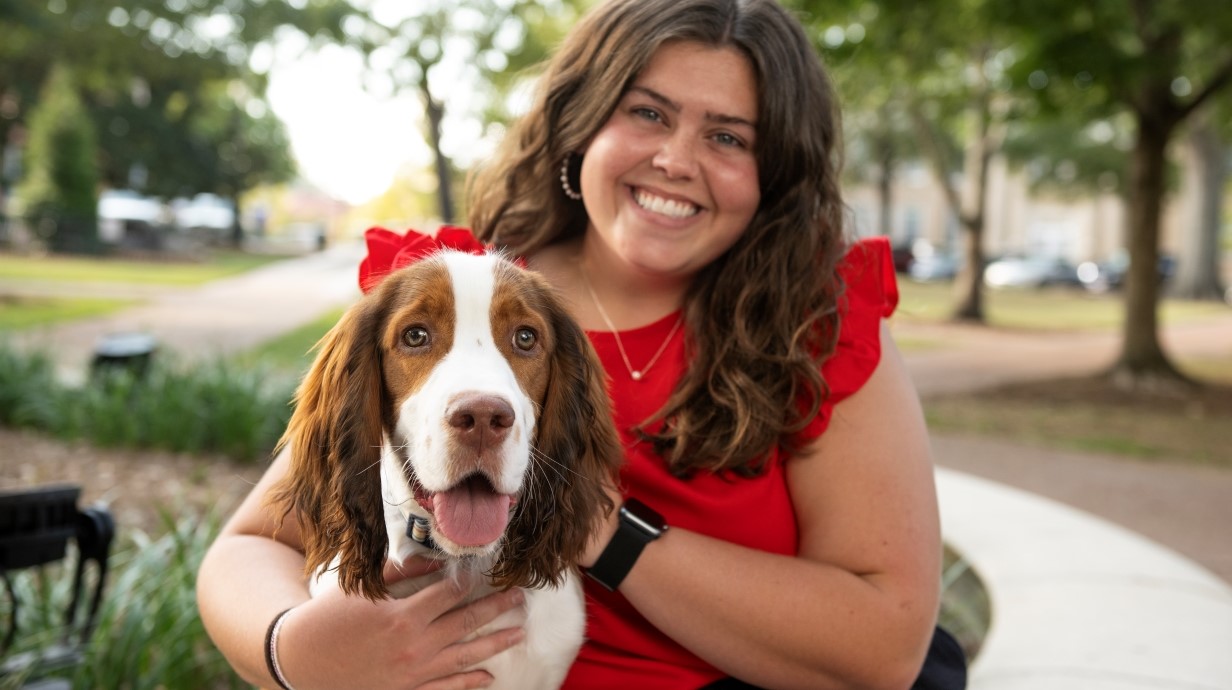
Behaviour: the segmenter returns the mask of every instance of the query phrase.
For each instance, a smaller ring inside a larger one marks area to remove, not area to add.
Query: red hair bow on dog
[[[365,234],[368,253],[359,266],[359,284],[362,291],[366,293],[373,289],[387,275],[441,249],[450,249],[473,254],[484,254],[489,248],[481,242],[466,228],[445,225],[441,227],[435,237],[410,230],[403,235],[378,227],[368,229]]]

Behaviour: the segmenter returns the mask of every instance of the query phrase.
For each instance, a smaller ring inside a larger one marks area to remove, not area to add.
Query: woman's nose
[[[664,172],[669,179],[690,179],[698,174],[699,165],[695,149],[696,138],[679,128],[664,138],[652,161],[653,165]]]

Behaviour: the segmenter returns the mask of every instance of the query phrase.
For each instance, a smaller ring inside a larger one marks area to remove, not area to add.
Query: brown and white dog
[[[612,420],[602,369],[585,334],[567,314],[545,280],[497,255],[441,251],[392,273],[348,311],[321,342],[319,354],[297,392],[295,410],[283,440],[291,452],[291,471],[272,496],[275,506],[297,513],[314,591],[329,585],[374,599],[390,595],[404,597],[443,577],[483,577],[472,599],[505,587],[527,587],[525,608],[506,614],[484,630],[523,625],[526,641],[481,665],[501,688],[557,688],[582,643],[585,622],[583,598],[575,564],[600,516],[614,507],[603,488],[614,481],[622,455]],[[402,582],[390,593],[381,575],[386,558],[398,563],[415,553],[451,561],[443,571]],[[422,543],[410,535],[417,520]]]

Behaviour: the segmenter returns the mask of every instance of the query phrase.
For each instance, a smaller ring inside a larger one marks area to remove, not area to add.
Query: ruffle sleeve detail
[[[840,320],[838,340],[834,354],[822,364],[822,376],[829,388],[829,395],[822,403],[819,414],[796,437],[802,443],[818,437],[829,425],[834,405],[859,390],[871,376],[881,359],[880,328],[882,319],[892,315],[899,301],[899,296],[889,240],[885,236],[860,239],[851,248],[837,269],[844,283],[844,290],[839,299]]]

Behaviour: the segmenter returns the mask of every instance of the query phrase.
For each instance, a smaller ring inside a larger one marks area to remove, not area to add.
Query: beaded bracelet
[[[280,630],[286,616],[292,609],[288,608],[277,615],[270,624],[265,637],[264,651],[268,672],[282,690],[294,690],[284,676],[280,667],[277,654],[277,646]]]

